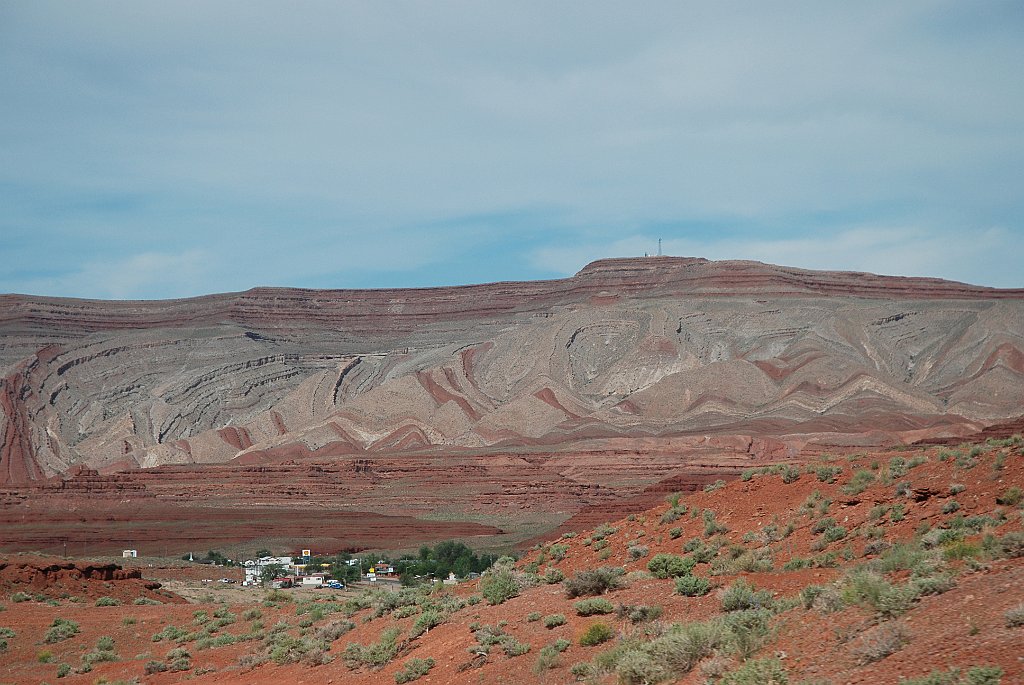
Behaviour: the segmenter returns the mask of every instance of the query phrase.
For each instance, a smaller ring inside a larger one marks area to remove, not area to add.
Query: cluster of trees
[[[382,561],[393,567],[405,585],[409,585],[447,578],[453,571],[457,577],[464,577],[474,572],[479,573],[489,568],[498,557],[492,554],[478,554],[462,542],[444,541],[432,547],[424,546],[419,549],[418,554],[405,554],[396,559],[385,555],[376,554],[359,557],[356,564],[347,563],[357,558],[347,552],[332,556],[315,557],[310,560],[309,566],[319,566],[333,578],[345,582],[359,581],[360,574]]]
[[[478,555],[465,544],[453,541],[444,541],[433,547],[425,546],[420,548],[418,555],[404,555],[392,563],[404,584],[413,584],[417,582],[446,579],[451,572],[458,577],[464,577],[474,572],[479,573],[489,568],[498,559],[497,555],[489,554]]]

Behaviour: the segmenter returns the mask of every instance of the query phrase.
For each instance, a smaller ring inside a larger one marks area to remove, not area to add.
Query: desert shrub
[[[108,637],[102,637],[98,640],[96,649],[82,656],[83,663],[91,665],[96,663],[117,661],[119,656],[113,651],[114,643],[112,638]]]
[[[164,672],[168,671],[168,667],[163,661],[151,660],[144,665],[144,673],[147,675],[152,675]]]
[[[865,491],[875,480],[875,474],[868,470],[858,469],[853,475],[848,483],[841,488],[842,492],[848,495],[858,495]]]
[[[593,646],[608,641],[614,636],[614,632],[608,625],[599,622],[590,625],[579,638],[579,644],[582,646]]]
[[[945,593],[952,589],[956,586],[956,579],[950,574],[944,573],[934,575],[914,578],[911,582],[914,592],[919,596],[936,595]]]
[[[19,591],[11,595],[11,601],[15,603],[20,603],[32,600],[32,596],[24,592]]]
[[[121,604],[121,602],[114,598],[105,596],[97,599],[95,603],[95,607],[102,607],[117,606]]]
[[[1018,486],[1013,486],[998,495],[996,499],[997,504],[1005,506],[1016,506],[1024,500],[1024,492]]]
[[[890,460],[888,468],[889,476],[892,478],[900,478],[908,474],[909,467],[906,461],[903,457],[896,456]]]
[[[664,681],[669,675],[666,668],[645,651],[638,649],[624,651],[617,659],[615,666],[615,672],[618,678],[618,682],[624,685],[642,685]]]
[[[556,568],[547,568],[542,578],[543,582],[547,584],[556,584],[562,582],[565,577],[563,572]]]
[[[693,557],[683,557],[671,554],[660,553],[656,555],[648,562],[647,569],[655,578],[664,579],[672,577],[682,576],[691,573],[696,563]]]
[[[838,466],[826,465],[818,466],[815,472],[818,481],[821,482],[830,484],[834,483],[839,474],[842,472],[842,468]]]
[[[655,620],[661,616],[663,612],[662,607],[641,605],[637,606],[620,604],[616,610],[616,615],[620,618],[625,618],[635,624]]]
[[[497,570],[493,570],[480,580],[479,589],[483,597],[492,605],[499,605],[519,594],[519,587],[510,567]]]
[[[745,580],[741,579],[733,583],[725,592],[722,597],[722,610],[728,612],[747,609],[762,608],[769,608],[773,605],[770,591],[764,590],[757,590]]]
[[[573,606],[579,616],[588,616],[600,614],[611,614],[615,609],[614,605],[607,600],[600,598],[596,598],[577,601]]]
[[[145,597],[139,597],[133,600],[132,604],[137,606],[152,605],[160,605],[163,603],[156,600]]]
[[[1000,538],[1001,554],[1007,557],[1012,558],[1024,557],[1024,532],[1010,532]]]
[[[529,652],[531,648],[531,644],[520,642],[510,636],[501,643],[501,645],[504,652],[509,658],[520,656]]]
[[[719,575],[727,573],[754,572],[761,572],[770,571],[774,568],[770,549],[766,547],[755,550],[739,550],[739,554],[733,558],[724,559],[720,558],[712,561],[711,575]]]
[[[982,552],[981,547],[974,543],[970,543],[960,540],[955,540],[943,546],[943,555],[946,560],[959,560],[979,557]]]
[[[960,494],[966,490],[966,486],[964,484],[956,483],[951,483],[949,486],[949,495],[955,495]]]
[[[702,514],[702,518],[704,523],[704,533],[705,537],[710,538],[717,534],[728,532],[728,528],[725,526],[717,522],[714,512],[707,508]]]
[[[721,620],[686,624],[651,642],[644,650],[670,674],[679,675],[689,672],[701,660],[727,645],[730,637],[727,627]]]
[[[566,624],[566,617],[562,614],[552,614],[544,617],[542,621],[545,628],[551,629]]]
[[[63,678],[67,676],[72,673],[72,668],[70,664],[66,663],[62,663],[58,665],[56,673],[56,678]]]
[[[70,620],[59,618],[55,618],[44,636],[43,642],[47,644],[51,644],[67,640],[80,632],[79,625],[75,622]]]
[[[592,677],[596,675],[596,669],[590,664],[586,662],[578,662],[580,663],[573,664],[569,672],[579,680]]]
[[[955,500],[951,500],[946,502],[945,502],[941,508],[941,513],[946,514],[954,513],[960,509],[960,504]]]
[[[277,589],[271,589],[264,597],[264,604],[271,603],[292,602],[292,597],[287,593]]]
[[[635,561],[647,556],[649,552],[649,547],[645,545],[632,545],[628,547],[628,553],[631,560]]]
[[[398,638],[401,634],[401,628],[393,627],[382,631],[379,641],[366,646],[362,646],[355,643],[350,643],[341,656],[349,668],[355,668],[361,665],[374,666],[382,666],[390,662],[399,651]]]
[[[883,577],[870,570],[858,569],[847,574],[842,581],[841,594],[846,604],[854,604],[872,609],[883,617],[889,618],[900,616],[912,607],[919,597],[919,589],[911,583],[903,587],[894,586]]]
[[[910,631],[904,623],[897,621],[883,623],[865,632],[857,641],[851,649],[851,652],[858,664],[864,665],[877,662],[903,648],[910,640]]]
[[[553,544],[548,549],[548,553],[550,554],[551,558],[557,561],[564,559],[569,549],[569,546],[565,544]]]
[[[410,630],[410,637],[416,637],[445,622],[446,617],[442,612],[432,609],[427,609],[420,614]]]
[[[810,530],[814,535],[820,534],[833,527],[837,526],[835,519],[831,517],[827,517],[819,520],[813,523]]]
[[[771,658],[769,659],[754,659],[747,661],[737,670],[727,674],[719,681],[719,685],[787,685],[789,681],[787,672],[778,659]]]
[[[1019,627],[1024,626],[1024,602],[1008,610],[1004,614],[1004,619],[1007,627]]]
[[[537,661],[534,666],[534,673],[539,674],[544,672],[559,665],[561,661],[560,655],[563,650],[559,650],[557,645],[549,645],[542,648],[539,653]]]
[[[526,617],[526,622],[535,622],[541,620],[541,614],[538,612],[530,612]]]
[[[568,598],[599,595],[611,590],[621,588],[624,569],[615,567],[599,567],[594,569],[589,569],[578,572],[571,578],[564,581],[563,585]]]
[[[969,667],[965,672],[958,668],[952,668],[946,671],[932,671],[929,675],[901,681],[901,685],[999,685],[1003,672],[1001,668],[989,666]]]
[[[682,534],[682,528],[675,527],[669,530],[669,535],[671,539],[678,539]]]
[[[681,595],[693,597],[707,595],[711,588],[711,584],[709,580],[698,576],[689,575],[676,578],[675,583],[675,592]]]
[[[435,661],[431,658],[425,659],[413,658],[406,662],[403,670],[395,673],[394,678],[396,683],[400,684],[414,681],[427,674],[435,665]]]
[[[678,505],[678,504],[671,507],[667,511],[663,513],[660,519],[660,523],[663,524],[671,523],[681,518],[687,513],[688,509],[686,505]]]
[[[165,639],[169,641],[174,640],[181,640],[187,637],[189,633],[185,630],[172,625],[168,625],[161,631],[152,636],[152,642],[159,642]]]
[[[800,476],[800,470],[795,467],[787,465],[782,470],[782,479],[784,484],[790,484],[796,482]]]
[[[706,484],[703,489],[703,492],[710,493],[718,490],[726,486],[726,481],[719,479],[712,483]]]
[[[833,526],[824,531],[822,538],[824,542],[829,543],[837,541],[845,538],[848,532],[846,528],[841,526]]]
[[[768,608],[756,608],[731,612],[721,619],[730,635],[729,646],[733,653],[742,660],[750,659],[767,641],[770,635],[769,624],[772,613]]]

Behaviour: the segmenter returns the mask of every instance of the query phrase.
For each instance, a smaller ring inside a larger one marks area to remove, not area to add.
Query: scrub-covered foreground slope
[[[782,685],[806,684],[1007,685],[1024,681],[1024,527],[1024,440],[1017,436],[973,444],[865,452],[803,465],[752,469],[734,480],[604,523],[586,532],[547,540],[517,561],[503,560],[479,581],[454,586],[338,592],[254,592],[248,599],[214,588],[197,605],[155,604],[148,594],[138,602],[92,601],[95,592],[67,598],[67,585],[5,586],[0,630],[5,631],[4,680],[19,683],[60,682],[233,683],[533,683]]]
[[[597,261],[567,280],[408,290],[307,290],[260,288],[241,293],[158,302],[107,302],[10,295],[0,296],[0,485],[39,481],[78,464],[104,468],[226,462],[259,463],[281,457],[411,453],[433,446],[480,450],[544,448],[570,451],[625,436],[634,445],[678,435],[776,436],[794,453],[809,441],[867,445],[934,435],[963,435],[1019,414],[1024,403],[1024,290],[998,290],[936,280],[800,270],[748,262],[659,257]]]

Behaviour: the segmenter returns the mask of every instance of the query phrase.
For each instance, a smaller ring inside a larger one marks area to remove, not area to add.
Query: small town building
[[[315,574],[300,576],[301,583],[303,587],[320,587],[324,585],[326,581],[326,574],[320,573],[315,573]]]
[[[265,568],[272,566],[280,566],[285,573],[292,573],[293,569],[292,557],[288,556],[282,557],[264,557],[254,560],[247,560],[243,564],[245,574],[244,585],[259,585],[262,581],[262,575]]]
[[[136,558],[138,555],[137,550],[133,549],[128,549],[123,551],[122,556],[124,558]]]

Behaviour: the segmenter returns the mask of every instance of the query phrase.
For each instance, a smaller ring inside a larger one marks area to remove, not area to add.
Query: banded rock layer
[[[278,457],[412,452],[442,448],[482,450],[571,449],[626,437],[641,444],[674,436],[775,436],[798,449],[809,442],[875,442],[964,434],[1024,413],[1024,290],[999,290],[937,280],[798,270],[748,262],[659,257],[596,261],[571,279],[410,290],[308,290],[260,288],[241,293],[158,302],[106,302],[10,295],[0,297],[0,484],[30,483],[64,472],[77,463],[98,469],[195,463],[257,463]]]

